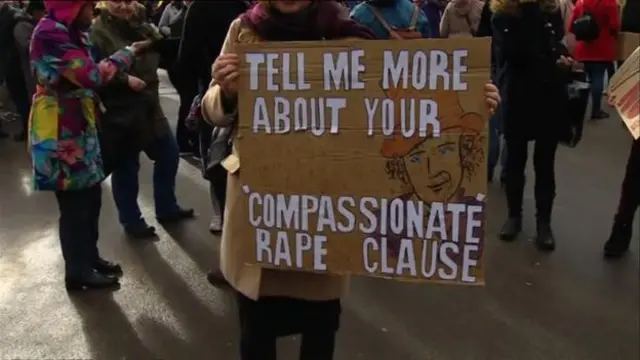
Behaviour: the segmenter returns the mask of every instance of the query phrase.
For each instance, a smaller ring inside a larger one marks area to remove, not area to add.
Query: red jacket
[[[616,51],[617,53],[616,39],[617,35],[620,30],[620,24],[618,10],[618,6],[616,0],[578,0],[571,16],[569,24],[573,24],[574,20],[580,18],[586,10],[590,11],[593,16],[600,27],[600,35],[594,42],[577,41],[575,48],[574,55],[575,60],[580,61],[615,61],[617,58]]]

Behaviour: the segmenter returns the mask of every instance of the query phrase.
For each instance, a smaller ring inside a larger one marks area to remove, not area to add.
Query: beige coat
[[[231,215],[228,210],[236,206],[239,201],[245,201],[246,197],[242,193],[242,170],[237,173],[228,175],[227,200],[220,252],[221,256],[220,263],[221,269],[226,278],[235,289],[249,298],[256,300],[262,296],[280,296],[311,300],[331,300],[339,298],[345,294],[348,284],[348,277],[324,275],[291,271],[285,271],[266,269],[256,266],[248,266],[242,263],[239,253],[245,253],[250,249],[242,249],[235,236],[228,220]],[[218,85],[212,85],[203,98],[202,105],[202,110],[205,120],[215,126],[228,126],[235,120],[234,109],[224,109],[222,93]],[[230,26],[221,53],[233,53],[236,45],[240,43],[252,43],[262,41],[250,30],[242,26],[238,18]],[[234,146],[233,154],[242,158]]]
[[[464,14],[460,14],[457,8],[454,6],[454,2],[449,2],[443,13],[440,24],[440,33],[441,37],[446,38],[460,36],[473,36],[477,30],[479,25],[484,3],[478,0],[470,0],[468,13]]]
[[[570,0],[559,0],[559,5],[562,16],[564,23],[565,37],[564,35],[563,41],[569,51],[570,54],[573,54],[575,47],[576,40],[574,35],[570,32],[571,23],[570,25],[570,18],[574,8],[573,2]]]

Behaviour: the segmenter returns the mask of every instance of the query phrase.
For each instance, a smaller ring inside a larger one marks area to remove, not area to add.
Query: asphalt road
[[[615,263],[605,262],[600,248],[608,235],[631,139],[616,117],[604,121],[587,125],[583,142],[577,149],[560,149],[557,162],[558,193],[553,220],[558,246],[553,254],[539,254],[527,238],[508,245],[495,237],[505,215],[505,200],[497,185],[489,189],[489,236],[487,248],[486,288],[427,286],[364,278],[354,279],[349,296],[343,302],[343,324],[337,345],[336,360],[636,360],[640,358],[640,339],[638,229],[630,255]],[[236,360],[238,343],[235,307],[232,295],[209,285],[204,274],[217,261],[218,239],[206,230],[211,214],[207,184],[194,167],[184,162],[180,166],[177,191],[182,206],[196,208],[199,218],[169,229],[159,227],[159,241],[138,243],[127,240],[118,224],[107,181],[101,221],[101,246],[104,257],[118,260],[126,271],[121,290],[112,294],[99,293],[70,298],[62,285],[63,266],[56,233],[57,209],[53,194],[31,192],[29,162],[23,146],[4,139],[0,144],[0,340],[0,359],[151,359]],[[154,223],[150,162],[144,158],[141,174],[141,207],[149,222]],[[162,104],[170,119],[176,119],[177,97],[168,85],[162,89]],[[532,187],[529,183],[525,203],[525,234],[534,232]],[[294,360],[297,356],[297,338],[281,340],[281,360]]]

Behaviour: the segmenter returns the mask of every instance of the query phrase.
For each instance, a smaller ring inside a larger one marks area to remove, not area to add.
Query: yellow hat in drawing
[[[460,134],[478,134],[482,132],[484,127],[484,122],[481,116],[476,113],[465,113],[460,104],[457,92],[448,90],[432,91],[419,91],[412,89],[391,88],[385,91],[388,98],[396,101],[402,99],[430,99],[434,101],[438,104],[438,120],[440,124],[440,136]],[[389,158],[395,158],[407,155],[412,149],[426,140],[433,137],[433,127],[428,127],[427,137],[421,137],[417,132],[414,136],[406,138],[400,133],[401,123],[400,109],[397,106],[394,113],[396,121],[394,134],[389,138],[384,140],[382,147],[382,156]]]

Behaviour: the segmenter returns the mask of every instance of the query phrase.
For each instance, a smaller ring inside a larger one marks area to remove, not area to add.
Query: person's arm
[[[172,6],[173,5],[169,4],[164,9],[158,23],[158,27],[160,28],[167,27],[170,25],[171,17]]]
[[[31,58],[39,63],[36,69],[44,69],[43,73],[38,74],[47,78],[42,81],[58,82],[59,77],[63,77],[72,83],[82,88],[89,88],[94,89],[102,86],[105,80],[97,64],[85,49],[81,48],[71,40],[68,30],[63,27],[57,27],[53,29],[42,31],[35,31],[32,38],[30,54],[35,55],[36,59]],[[119,71],[127,71],[131,66],[134,60],[133,52],[126,48],[117,51],[107,58]]]
[[[609,22],[609,28],[611,31],[611,35],[616,36],[620,32],[621,24],[620,18],[621,10],[619,11],[617,3],[614,2],[613,4],[607,4],[610,5],[606,7],[607,14],[607,18]]]
[[[14,28],[14,38],[19,49],[22,52],[28,53],[28,51],[34,27],[31,23],[24,21],[20,21]]]
[[[203,97],[201,106],[203,118],[206,122],[214,126],[229,126],[235,121],[237,112],[237,95],[230,95],[224,94],[220,86],[214,83],[215,79]],[[221,54],[230,53],[234,53],[241,25],[240,20],[236,19],[229,28],[224,44],[223,43]]]
[[[452,10],[452,4],[450,3],[445,9],[442,16],[439,29],[441,38],[447,38],[449,37],[450,29],[449,23],[450,19],[450,13]]]
[[[104,32],[101,27],[94,26],[89,33],[90,38],[92,45],[91,53],[96,61],[100,61],[108,57],[108,54],[118,51],[110,39]],[[128,72],[132,69],[127,69],[125,70],[121,70],[116,73],[109,82],[109,87],[111,88],[120,89],[124,87],[128,88]]]

